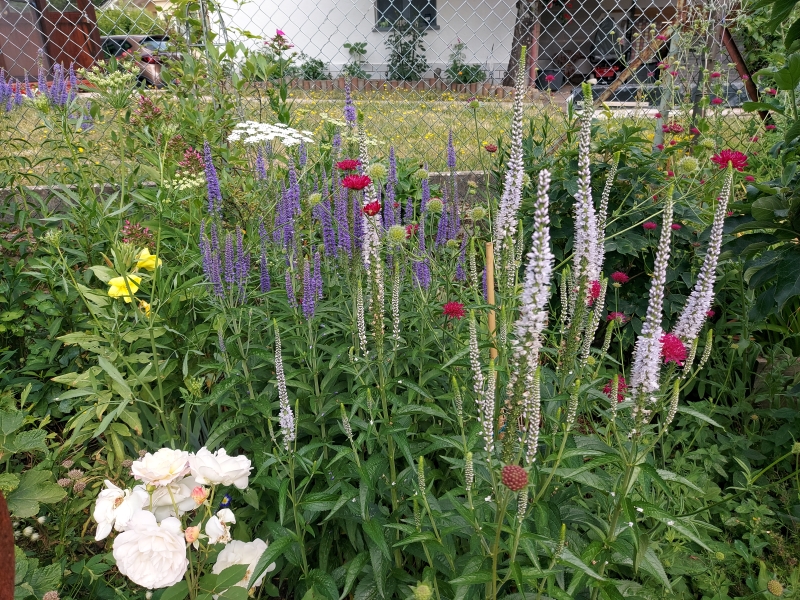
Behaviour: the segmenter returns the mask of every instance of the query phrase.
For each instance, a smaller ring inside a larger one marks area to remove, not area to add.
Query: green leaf
[[[10,412],[0,411],[0,435],[7,436],[11,434],[21,427],[24,421],[24,414],[19,411]]]
[[[19,485],[16,490],[9,495],[7,499],[8,508],[11,514],[19,518],[25,518],[35,516],[39,511],[39,502],[48,504],[58,502],[66,496],[66,491],[50,481],[52,473],[44,471],[31,470],[22,474]]]
[[[492,573],[486,569],[478,572],[468,573],[449,581],[451,586],[483,584],[490,582],[492,578]]]
[[[590,577],[599,581],[605,581],[605,579],[593,570],[578,557],[572,553],[569,549],[564,548],[558,558],[558,560],[576,568]]]
[[[391,559],[391,555],[389,547],[384,536],[384,529],[378,521],[374,520],[364,521],[362,525],[363,530],[382,552],[387,559]]]
[[[339,600],[343,600],[349,593],[353,584],[367,562],[369,557],[367,553],[361,552],[352,559],[347,565],[345,580],[345,584]]]
[[[217,579],[214,591],[220,591],[225,590],[237,584],[246,577],[249,565],[240,564],[236,564],[226,568],[220,573],[217,575]]]
[[[7,495],[18,487],[20,480],[18,475],[11,473],[4,473],[0,475],[0,492],[7,496]]]
[[[661,476],[663,480],[678,483],[682,485],[690,488],[702,494],[706,492],[705,491],[687,479],[669,471],[661,469],[658,469],[657,472]]]
[[[236,586],[229,588],[218,596],[216,600],[248,600],[249,596],[247,588]]]
[[[742,104],[743,110],[747,112],[764,111],[770,111],[782,114],[785,112],[779,107],[768,103],[762,102],[755,102],[747,101]]]
[[[774,223],[776,218],[776,211],[780,211],[786,208],[786,202],[775,196],[766,196],[760,198],[752,203],[751,208],[751,214],[757,221],[772,222]]]
[[[98,364],[109,376],[116,383],[115,390],[124,400],[129,401],[132,397],[132,391],[121,374],[113,364],[107,359],[101,355],[98,355]]]
[[[706,415],[698,411],[688,407],[682,405],[678,407],[678,412],[682,413],[687,414],[694,417],[706,422],[716,427],[722,428],[722,425]]]
[[[441,408],[432,404],[424,404],[420,405],[410,404],[409,405],[403,406],[395,410],[393,414],[396,416],[415,414],[425,414],[448,421],[451,420]]]
[[[159,600],[184,600],[189,594],[188,585],[186,581],[180,581],[164,591]]]
[[[339,596],[338,590],[336,584],[330,575],[319,569],[312,569],[309,573],[307,579],[320,594],[330,600],[338,600]]]
[[[55,563],[44,567],[35,569],[32,575],[28,578],[28,582],[38,597],[41,597],[49,591],[58,589],[60,585],[62,573],[62,567],[60,563]]]
[[[251,506],[257,510],[259,509],[259,502],[258,495],[254,489],[249,488],[242,492],[242,496],[246,503]]]
[[[781,260],[777,267],[778,273],[778,277],[775,286],[775,300],[778,306],[778,310],[781,311],[785,303],[791,298],[800,295],[800,253],[793,249],[785,256]]]
[[[37,429],[35,430],[22,431],[16,434],[9,450],[13,453],[30,452],[36,450],[47,451],[46,439],[47,431]]]
[[[267,568],[270,565],[279,557],[294,543],[294,539],[290,536],[286,536],[277,539],[270,543],[268,547],[261,556],[251,577],[247,589],[253,586],[255,582]]]
[[[785,66],[772,73],[777,88],[784,91],[790,91],[796,89],[800,83],[800,54],[794,53],[788,56]],[[788,1],[786,0],[777,0],[775,7],[782,2]],[[797,0],[787,0],[794,4]]]
[[[642,568],[650,574],[656,576],[667,589],[671,591],[671,585],[662,564],[652,548],[648,548],[644,554],[642,562]]]

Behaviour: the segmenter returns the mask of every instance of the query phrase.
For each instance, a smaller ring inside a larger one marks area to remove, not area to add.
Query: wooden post
[[[15,569],[14,538],[13,529],[7,505],[2,493],[0,491],[0,600],[13,600],[15,588]]]
[[[496,323],[496,317],[494,308],[495,298],[493,243],[487,241],[486,246],[485,266],[486,270],[487,296],[487,303],[493,307],[489,310],[488,317],[488,326],[489,334],[492,340],[492,346],[490,349],[490,359],[496,359],[498,355],[495,339]]]

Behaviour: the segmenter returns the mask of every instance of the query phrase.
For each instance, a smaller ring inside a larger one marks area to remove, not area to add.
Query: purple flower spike
[[[312,280],[311,271],[308,259],[305,259],[303,273],[303,286],[302,309],[303,315],[308,319],[313,318],[315,307],[316,291]]]
[[[256,173],[259,180],[265,180],[267,177],[266,167],[265,162],[263,148],[259,147],[257,151],[256,164]]]
[[[434,247],[443,246],[447,242],[449,229],[448,224],[449,219],[448,216],[448,208],[446,205],[444,210],[443,210],[440,216],[437,229],[437,233],[434,242]]]
[[[387,181],[395,185],[398,183],[397,172],[397,166],[395,152],[394,147],[392,146],[389,153],[389,165],[387,177]]]
[[[420,225],[418,232],[418,241],[419,239],[418,251],[419,255],[423,257],[423,259],[414,263],[413,268],[415,280],[420,287],[426,290],[429,288],[431,281],[431,275],[428,256],[425,245],[424,220]]]
[[[431,197],[429,182],[428,178],[421,180],[421,198],[420,209],[422,214],[425,214],[427,210],[427,204]]]
[[[295,295],[293,287],[292,278],[292,273],[288,268],[285,273],[285,285],[286,289],[287,297],[289,304],[292,308],[296,308],[298,306]]]
[[[467,239],[466,234],[462,239],[459,257],[456,269],[455,280],[461,282],[466,281],[466,275],[464,267],[466,257]]]
[[[307,161],[307,149],[304,141],[301,141],[298,150],[298,164],[301,169],[305,168]]]
[[[271,284],[266,253],[265,245],[261,244],[260,267],[260,291],[263,293],[269,292],[271,288]]]
[[[206,140],[204,143],[204,160],[208,194],[208,209],[209,215],[221,216],[222,206],[222,197],[217,172],[213,163],[210,146]]]
[[[411,197],[409,197],[406,204],[404,218],[405,224],[412,224],[414,217],[414,212],[413,201]]]
[[[451,131],[450,129],[448,138],[447,155],[447,165],[451,170],[455,169],[456,165],[456,154],[454,146],[452,129]]]
[[[28,73],[26,71],[25,75],[26,89],[26,95],[29,99],[33,99],[34,98],[33,89],[28,77]]]
[[[225,283],[228,284],[229,288],[236,282],[235,273],[235,258],[233,240],[229,232],[225,239],[224,261],[225,275]]]
[[[337,131],[334,135],[332,141],[332,157],[336,158],[339,155],[342,141],[340,133]]]
[[[347,125],[351,127],[355,127],[357,118],[355,106],[354,106],[351,95],[351,88],[349,80],[345,85],[345,99],[344,114]]]
[[[74,68],[74,64],[70,64],[69,73],[69,95],[68,99],[70,103],[77,97],[77,93],[78,87],[77,79]]]

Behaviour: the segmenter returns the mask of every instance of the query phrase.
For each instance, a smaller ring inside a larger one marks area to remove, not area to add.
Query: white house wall
[[[375,8],[372,0],[339,1],[335,0],[252,0],[241,5],[231,0],[222,0],[224,18],[230,37],[238,38],[237,31],[245,30],[257,35],[272,36],[280,28],[298,49],[310,57],[322,59],[335,77],[350,58],[342,45],[347,42],[367,42],[366,70],[378,79],[384,76],[389,52],[385,44],[390,33],[375,30]],[[460,40],[466,44],[466,63],[480,63],[494,81],[502,78],[507,64],[512,40],[516,9],[514,0],[437,0],[437,29],[429,29],[425,38],[426,56],[432,70],[447,68],[452,45]],[[540,41],[540,68],[547,68],[562,48],[573,53],[587,46],[596,26],[605,15],[613,11],[624,17],[630,6],[630,0],[604,0],[600,3],[586,3],[582,0],[571,0],[577,6],[569,22],[565,25],[546,10],[542,17],[543,26]],[[672,0],[644,0],[639,6],[660,10]]]

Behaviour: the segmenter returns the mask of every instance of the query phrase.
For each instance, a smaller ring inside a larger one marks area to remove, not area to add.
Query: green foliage
[[[97,25],[101,36],[122,35],[163,35],[166,31],[163,21],[147,10],[133,5],[128,5],[123,8],[110,7],[96,10],[97,18]]]
[[[326,72],[326,63],[319,59],[310,58],[302,54],[299,57],[302,62],[299,67],[300,77],[305,80],[315,80],[328,79],[331,77]]]
[[[467,44],[459,40],[453,45],[450,56],[450,64],[446,71],[446,75],[449,80],[455,83],[466,84],[483,82],[487,77],[480,64],[466,64],[466,56],[464,50]]]
[[[415,23],[409,23],[401,19],[392,28],[386,40],[386,45],[389,52],[387,77],[391,80],[417,81],[429,67],[425,54],[424,38],[427,32],[423,25],[421,26]]]
[[[366,72],[363,67],[364,62],[364,57],[367,52],[367,42],[348,42],[342,45],[348,52],[350,58],[348,63],[343,67],[342,74],[347,77],[366,79],[371,78],[371,75]]]

